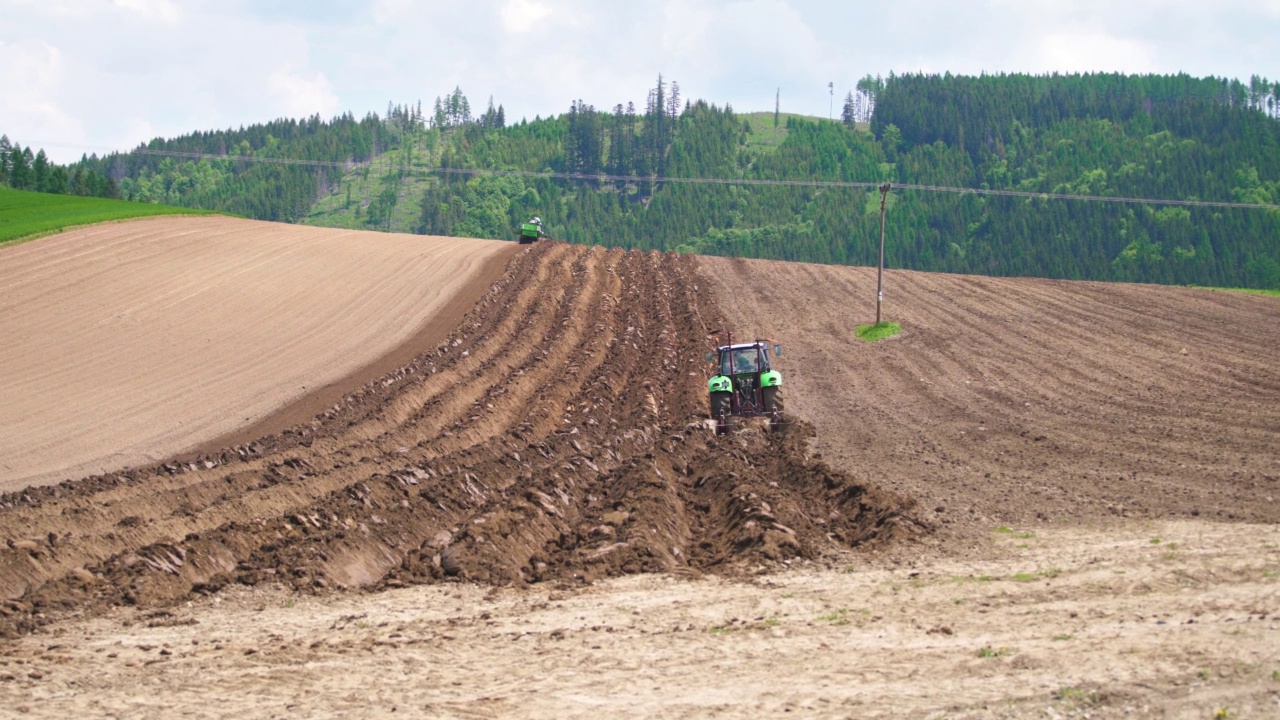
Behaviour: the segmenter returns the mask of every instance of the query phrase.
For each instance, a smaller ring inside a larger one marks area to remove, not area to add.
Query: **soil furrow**
[[[704,421],[707,334],[725,326],[709,286],[688,257],[542,244],[511,258],[506,275],[437,349],[346,397],[310,422],[242,445],[174,463],[66,484],[55,491],[6,496],[0,528],[22,515],[27,540],[0,552],[0,578],[23,589],[4,606],[10,631],[33,628],[40,617],[71,607],[89,610],[120,604],[161,605],[232,583],[282,581],[300,589],[380,586],[458,578],[502,584],[550,580],[583,581],[637,571],[740,572],[793,557],[810,557],[916,531],[908,499],[869,490],[806,455],[810,427],[798,422],[777,436],[749,426],[731,439],[716,440]],[[72,530],[61,518],[72,505],[90,522]],[[130,517],[97,501],[107,498],[139,508]]]

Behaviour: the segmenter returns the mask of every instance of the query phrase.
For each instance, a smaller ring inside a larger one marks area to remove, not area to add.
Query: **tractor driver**
[[[734,369],[735,373],[752,373],[758,370],[756,362],[756,353],[751,349],[740,349],[735,351],[734,360]]]

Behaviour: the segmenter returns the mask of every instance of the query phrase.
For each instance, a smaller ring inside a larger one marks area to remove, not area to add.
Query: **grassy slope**
[[[390,222],[374,227],[355,215],[355,208],[360,207],[363,213],[386,185],[385,178],[394,171],[395,165],[400,156],[399,150],[386,153],[355,167],[329,188],[329,193],[319,199],[300,223],[316,226],[412,233],[418,226],[421,210],[420,201],[432,174],[427,170],[439,164],[434,152],[419,144],[415,148],[409,172],[400,182],[397,204],[392,210]],[[349,187],[351,204],[347,205]]]
[[[750,112],[737,114],[738,120],[748,122],[751,129],[747,137],[747,146],[765,150],[775,149],[784,141],[787,136],[786,122],[793,117],[808,121],[828,121],[828,119],[815,116],[787,113],[780,113],[778,117],[778,126],[774,127],[774,112]],[[858,128],[869,133],[869,123],[858,123]]]
[[[0,188],[0,246],[15,244],[24,240],[60,232],[71,227],[102,222],[157,215],[178,214],[214,214],[207,211],[161,205],[95,198],[39,193]]]

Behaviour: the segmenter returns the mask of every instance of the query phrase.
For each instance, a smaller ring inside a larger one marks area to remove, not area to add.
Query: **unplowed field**
[[[447,305],[473,303],[500,273],[509,244],[490,241],[315,229],[218,217],[159,219],[93,226],[3,250],[0,271],[0,491],[59,481],[156,461],[252,424],[300,397],[340,399],[348,376],[374,373],[400,346],[414,347],[414,333],[432,329],[427,320],[444,320],[429,348],[460,319]]]
[[[1280,523],[1280,299],[1238,293],[1169,287],[965,276],[899,271],[886,273],[884,317],[902,324],[900,336],[870,345],[855,338],[855,326],[875,320],[875,269],[713,258],[702,258],[703,272],[715,281],[726,312],[740,332],[781,340],[789,409],[817,426],[815,446],[831,463],[867,483],[912,496],[953,552],[968,544],[951,531],[1023,524],[1100,522],[1112,519],[1195,518]]]

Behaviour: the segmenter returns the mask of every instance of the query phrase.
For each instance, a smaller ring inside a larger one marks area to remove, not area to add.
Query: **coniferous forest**
[[[119,198],[119,187],[115,182],[83,163],[68,167],[51,162],[43,149],[33,153],[31,148],[12,141],[7,135],[0,135],[0,187],[33,192],[109,198]]]
[[[389,105],[384,116],[293,119],[150,142],[144,150],[83,159],[64,171],[104,177],[126,199],[220,210],[260,219],[424,233],[512,239],[519,222],[539,214],[552,237],[579,243],[827,263],[874,265],[878,246],[880,193],[875,188],[654,182],[654,178],[882,183],[1125,198],[1280,204],[1280,83],[1116,74],[963,76],[912,74],[860,80],[835,121],[769,112],[738,113],[728,107],[682,97],[678,83],[659,77],[644,103],[598,108],[577,99],[559,116],[509,122],[501,104],[476,115],[460,88],[435,100],[434,106]],[[889,267],[951,272],[1280,289],[1280,210],[1108,202],[895,189],[889,195],[886,256]],[[534,173],[596,175],[591,179],[542,177]]]

